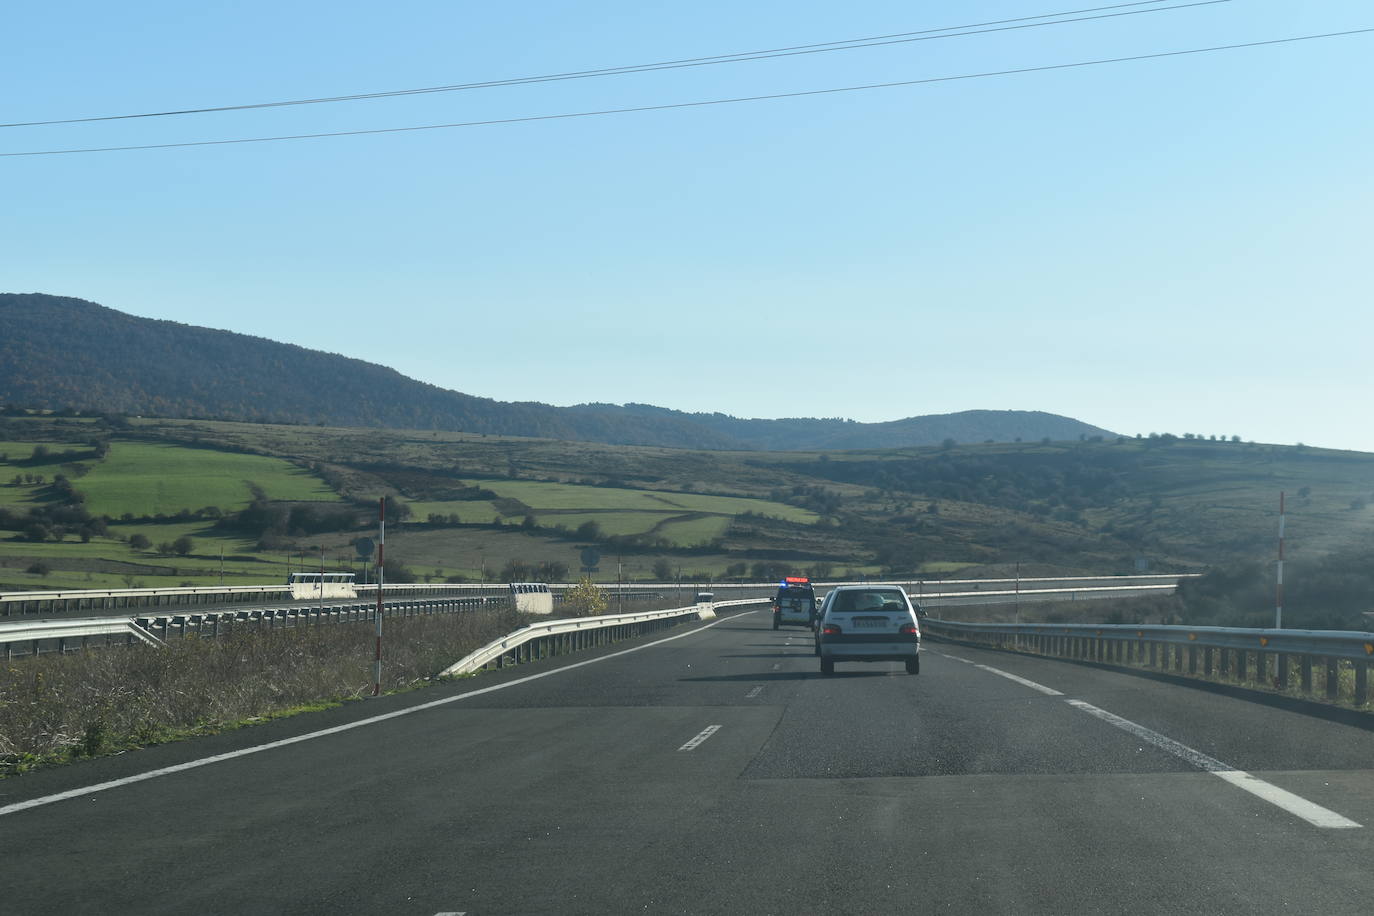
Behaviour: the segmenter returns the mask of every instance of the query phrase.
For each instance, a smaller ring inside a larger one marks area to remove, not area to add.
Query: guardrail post
[[[1338,693],[1338,662],[1336,658],[1332,657],[1327,657],[1326,662],[1326,686],[1325,695],[1328,700],[1336,700]]]
[[[1230,650],[1222,647],[1219,651],[1219,660],[1218,673],[1223,679],[1229,676],[1231,667],[1230,662],[1231,659]]]
[[[1300,665],[1301,677],[1301,685],[1303,693],[1310,694],[1312,691],[1312,656],[1303,654]]]
[[[1286,689],[1288,686],[1289,676],[1289,656],[1285,653],[1281,653],[1277,655],[1276,664],[1276,678],[1279,689]]]
[[[1157,666],[1157,656],[1158,644],[1154,642],[1150,642],[1149,647],[1149,667],[1153,668]]]
[[[1212,647],[1205,647],[1203,655],[1204,677],[1211,677],[1213,672],[1214,651]]]
[[[1256,651],[1256,659],[1255,678],[1257,683],[1262,685],[1266,683],[1268,670],[1268,653],[1261,651]]]
[[[1197,673],[1197,647],[1194,645],[1188,645],[1188,670],[1190,675]]]
[[[1247,678],[1247,662],[1248,650],[1237,650],[1236,667],[1236,677],[1238,681],[1244,682]]]
[[[1353,663],[1355,672],[1354,703],[1358,706],[1364,706],[1368,700],[1368,681],[1369,661],[1357,660]]]

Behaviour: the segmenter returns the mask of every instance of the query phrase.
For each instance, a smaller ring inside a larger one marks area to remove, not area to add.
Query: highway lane
[[[0,806],[423,704],[499,685],[509,685],[366,726],[0,817],[1,902],[10,912],[569,913],[861,913],[931,911],[960,913],[1362,912],[1374,888],[1367,864],[1374,849],[1374,732],[1182,686],[1084,666],[929,642],[918,678],[888,664],[841,664],[834,678],[821,678],[806,630],[771,630],[763,613],[753,611],[704,627],[325,713],[0,782]],[[1076,706],[1087,701],[1366,826],[1321,829]]]

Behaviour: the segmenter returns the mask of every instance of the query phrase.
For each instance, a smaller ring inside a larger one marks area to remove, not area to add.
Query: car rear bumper
[[[869,638],[860,640],[851,638],[836,642],[834,636],[820,641],[820,653],[822,658],[857,660],[898,660],[917,657],[919,653],[919,642],[912,640],[879,639]]]

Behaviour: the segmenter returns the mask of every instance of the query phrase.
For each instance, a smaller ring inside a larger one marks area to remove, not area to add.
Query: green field
[[[39,487],[27,484],[21,485],[11,485],[6,477],[5,481],[0,481],[0,507],[27,507],[35,504],[34,496]],[[4,467],[0,466],[0,471],[4,471]]]
[[[406,503],[411,512],[411,521],[425,522],[430,514],[443,515],[445,519],[456,514],[462,524],[487,524],[501,514],[491,502],[483,500],[449,500],[447,501],[412,501]]]
[[[87,509],[93,514],[117,518],[127,513],[137,516],[172,515],[182,510],[194,511],[214,505],[225,511],[236,511],[251,502],[255,485],[272,500],[337,501],[339,497],[310,472],[279,458],[223,452],[156,443],[115,442],[108,456],[77,482],[77,488],[87,495]]]
[[[40,445],[52,449],[55,443],[45,442],[15,441],[0,441],[0,455],[7,456],[0,463],[0,467],[28,459],[36,447]],[[60,446],[56,450],[63,450]]]
[[[42,474],[47,482],[60,470],[45,464],[35,466],[25,463],[37,445],[51,447],[51,443],[22,442],[18,441],[0,441],[0,455],[6,456],[4,460],[0,460],[0,507],[24,507],[34,504],[33,496],[42,485],[23,483],[14,486],[10,483],[16,475]]]
[[[677,544],[688,546],[709,543],[724,535],[731,522],[728,518],[707,516],[707,517],[665,522],[655,533]]]
[[[814,524],[820,518],[814,512],[783,503],[748,497],[734,497],[524,480],[483,480],[470,482],[498,495],[504,502],[498,505],[488,501],[435,501],[419,500],[408,503],[411,522],[425,522],[432,513],[446,518],[456,514],[463,524],[486,524],[500,516],[507,524],[520,522],[529,515],[540,528],[562,527],[572,532],[589,521],[597,524],[602,536],[654,535],[678,547],[691,547],[710,542],[725,535],[734,517],[747,513],[803,524]]]
[[[82,588],[126,588],[132,582],[152,586],[178,585],[187,582],[194,585],[245,585],[284,581],[288,562],[287,555],[254,554],[254,542],[214,532],[206,522],[185,523],[112,525],[110,537],[96,537],[85,543],[70,537],[60,542],[0,541],[0,579],[7,589]],[[157,545],[170,543],[184,535],[193,539],[192,551],[186,557],[160,553]],[[288,559],[293,568],[317,568],[318,553],[303,558],[295,554]],[[153,546],[147,550],[133,550],[126,539],[135,533],[145,535]],[[26,571],[37,563],[48,566],[46,575]],[[330,564],[336,561],[334,550],[329,555]]]
[[[659,513],[624,511],[626,512],[598,512],[576,513],[537,516],[538,524],[546,526],[562,525],[574,531],[580,526],[588,522],[596,522],[603,535],[627,535],[642,534],[648,532],[665,519],[673,516]]]
[[[473,482],[503,498],[515,499],[535,510],[615,509],[662,512],[668,510],[684,514],[698,512],[731,516],[749,512],[806,524],[814,523],[819,517],[813,512],[782,503],[760,499],[638,489],[627,489],[520,480],[485,480]]]
[[[1157,572],[1189,571],[1227,563],[1268,561],[1273,555],[1278,491],[1288,492],[1287,549],[1296,562],[1374,538],[1374,455],[1311,448],[1189,440],[989,444],[821,453],[727,452],[608,445],[441,432],[352,429],[138,418],[117,429],[36,417],[21,422],[0,420],[0,505],[10,526],[0,534],[0,589],[114,584],[133,575],[150,585],[218,581],[220,547],[225,548],[225,582],[275,582],[304,561],[315,569],[321,544],[331,569],[357,562],[350,542],[376,528],[367,523],[381,494],[401,499],[412,514],[388,530],[388,553],[424,576],[498,570],[510,560],[562,562],[574,572],[587,545],[619,559],[624,575],[643,580],[657,560],[713,578],[739,563],[784,562],[799,571],[815,566],[895,575],[1006,574],[1017,565],[1059,575],[1131,572],[1142,557]],[[119,523],[124,514],[146,520],[217,505],[226,514],[246,505],[258,487],[269,500],[326,502],[355,511],[357,522],[246,529],[228,538],[207,519],[183,524]],[[78,525],[48,518],[49,539],[33,542],[23,517],[63,509],[62,494],[48,485],[58,473],[69,477],[93,516],[111,516],[114,535],[144,534],[154,549],[135,552],[120,538],[77,539]],[[185,534],[196,542],[188,558],[160,556],[157,546]],[[474,486],[496,494],[491,500],[456,500]],[[567,536],[587,521],[598,524],[598,538]],[[44,484],[8,485],[16,474],[43,474]],[[63,456],[30,463],[36,445]],[[37,562],[50,567],[46,577],[24,572]]]

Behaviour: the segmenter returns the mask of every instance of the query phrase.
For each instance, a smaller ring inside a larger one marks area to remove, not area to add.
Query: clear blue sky
[[[769,101],[553,121],[272,143],[0,159],[0,291],[77,295],[132,314],[227,329],[376,361],[433,384],[504,400],[639,402],[747,416],[843,416],[869,421],[976,408],[1052,410],[1125,433],[1190,432],[1373,451],[1374,257],[1371,253],[1374,33],[1350,37],[1074,69]],[[509,78],[832,41],[1109,5],[1110,0],[763,2],[308,2],[19,3],[6,10],[0,121],[15,122],[284,100]],[[695,101],[967,74],[1374,27],[1370,0],[1235,0],[1169,12],[710,67],[333,104],[0,130],[0,152],[128,145],[424,125]]]

